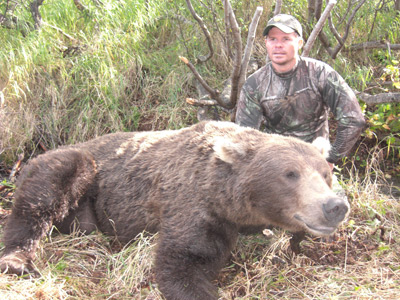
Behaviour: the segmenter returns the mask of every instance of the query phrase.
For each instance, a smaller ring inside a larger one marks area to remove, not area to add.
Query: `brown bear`
[[[97,229],[124,242],[129,242],[144,230],[159,233],[155,265],[156,279],[160,290],[167,299],[218,299],[217,289],[212,283],[229,256],[241,228],[274,225],[293,231],[305,231],[317,235],[330,235],[345,218],[349,211],[349,205],[346,200],[337,197],[331,190],[332,174],[326,161],[314,146],[293,138],[266,134],[253,129],[241,127],[229,122],[210,122],[200,123],[184,129],[173,131],[122,133],[109,134],[87,142],[50,151],[32,160],[24,169],[19,179],[13,209],[4,232],[5,249],[0,264],[1,271],[19,274],[35,272],[32,261],[40,239],[55,225],[62,231],[68,231],[72,224],[79,225],[82,232],[90,232]]]

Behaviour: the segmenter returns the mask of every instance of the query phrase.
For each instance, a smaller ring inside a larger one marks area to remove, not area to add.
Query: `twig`
[[[213,106],[218,104],[218,102],[214,100],[210,99],[206,100],[207,99],[201,100],[203,99],[186,98],[186,102],[191,105],[196,106]]]
[[[263,7],[257,7],[256,11],[255,12],[251,23],[249,29],[246,46],[245,47],[243,58],[242,57],[241,69],[240,78],[239,76],[238,90],[240,91],[245,81],[246,77],[247,70],[255,38],[257,26],[258,26],[258,23],[263,11]]]
[[[2,91],[0,91],[0,108],[3,109],[5,105],[5,100],[4,95]]]
[[[228,0],[224,0],[224,6],[225,10],[228,10],[229,20],[230,25],[233,36],[235,52],[234,56],[233,69],[231,77],[232,81],[232,84],[229,103],[223,107],[225,107],[229,109],[235,107],[239,92],[239,81],[241,68],[242,54],[242,43],[240,34],[240,30],[234,13],[231,5]]]
[[[383,41],[370,41],[366,42],[352,45],[343,50],[344,51],[357,51],[361,50],[378,49],[387,49],[388,47],[392,50],[400,50],[400,44],[388,44]]]
[[[230,37],[230,33],[229,16],[228,10],[224,9],[224,14],[225,32],[225,41],[227,52],[228,57],[232,60],[233,60],[232,47],[232,42]]]
[[[387,93],[383,93],[374,95],[370,95],[362,92],[358,92],[357,96],[368,105],[373,105],[385,103],[400,103],[400,93],[393,93],[391,92]]]
[[[321,17],[318,21],[310,35],[305,46],[304,47],[303,51],[302,56],[306,57],[308,56],[315,41],[318,35],[321,31],[325,22],[331,11],[336,3],[336,0],[330,0],[325,9]]]
[[[276,0],[275,5],[274,14],[273,12],[274,16],[281,13],[282,1],[283,0]]]
[[[31,12],[34,21],[35,23],[35,29],[39,29],[41,27],[42,23],[42,18],[39,9],[39,7],[43,4],[44,0],[36,0],[34,1],[29,4]]]
[[[211,88],[198,72],[191,62],[186,58],[181,56],[179,56],[180,60],[186,64],[192,72],[196,78],[200,83],[207,91],[213,99],[219,98],[218,91],[215,90]]]
[[[382,225],[381,225],[375,229],[371,234],[371,235],[375,235],[376,234],[379,229],[380,231],[380,239],[383,241],[385,241],[385,237],[384,237],[386,230],[384,226]]]
[[[353,11],[347,23],[344,35],[343,36],[343,37],[337,39],[339,43],[338,44],[333,51],[333,55],[332,57],[334,60],[341,49],[344,45],[344,43],[347,38],[350,31],[350,27],[356,14],[361,7],[366,1],[367,0],[362,0],[356,7]]]
[[[385,2],[386,1],[382,0],[377,4],[377,7],[376,6],[373,20],[368,36],[368,40],[372,34],[373,30],[374,30],[375,24],[378,14],[378,13],[384,6]],[[378,7],[380,5],[381,3],[381,7]]]
[[[11,172],[9,176],[10,183],[15,181],[15,177],[18,172],[19,172],[23,158],[24,158],[24,154],[20,154],[18,157],[18,160],[13,167]]]
[[[42,24],[43,25],[45,25],[56,30],[68,38],[72,40],[77,42],[79,40],[77,40],[73,37],[66,33],[61,29],[55,26],[43,21]]]
[[[82,4],[83,3],[79,0],[73,0],[74,3],[78,10],[82,11],[86,11],[88,10],[86,6]]]
[[[192,5],[190,0],[186,0],[187,5],[193,17],[198,23],[204,34],[206,38],[208,46],[210,51],[208,55],[204,56],[199,56],[198,58],[201,62],[205,62],[207,61],[213,56],[214,52],[213,46],[211,41],[211,37],[207,27],[200,16],[196,13]]]

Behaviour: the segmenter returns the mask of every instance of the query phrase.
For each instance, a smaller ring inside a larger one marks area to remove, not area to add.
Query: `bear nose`
[[[334,223],[338,223],[342,221],[345,217],[349,209],[347,202],[340,198],[331,198],[324,204],[323,205],[323,212],[326,219],[330,222]]]

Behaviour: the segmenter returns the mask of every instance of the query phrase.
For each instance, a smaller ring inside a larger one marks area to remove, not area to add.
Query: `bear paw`
[[[0,259],[0,272],[2,273],[15,274],[20,276],[29,275],[29,277],[39,277],[40,275],[38,271],[33,267],[31,260],[21,253],[14,252],[3,256]]]

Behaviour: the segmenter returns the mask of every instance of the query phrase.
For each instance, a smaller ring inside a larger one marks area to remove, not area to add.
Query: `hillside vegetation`
[[[100,0],[63,1],[45,0],[39,9],[44,22],[36,29],[27,4],[18,0],[13,16],[19,21],[12,26],[0,26],[0,232],[12,205],[15,173],[28,159],[58,146],[83,141],[109,132],[181,128],[197,122],[197,108],[186,103],[186,97],[198,98],[192,73],[178,58],[183,55],[193,62],[211,86],[221,90],[231,71],[232,64],[222,49],[224,30],[222,1],[192,1],[195,9],[208,25],[216,54],[204,64],[196,59],[209,51],[202,32],[188,10],[185,0]],[[400,206],[399,202],[400,144],[400,103],[368,105],[360,101],[369,125],[349,158],[344,159],[336,170],[351,202],[352,212],[348,221],[340,229],[334,242],[308,237],[302,244],[302,253],[294,256],[289,245],[290,234],[275,228],[270,236],[258,235],[241,237],[232,257],[217,281],[222,299],[400,299]],[[152,256],[157,236],[141,236],[130,246],[116,245],[98,232],[87,237],[54,234],[41,244],[36,262],[42,278],[28,280],[0,274],[0,299],[162,299],[152,273]],[[400,13],[394,9],[395,1],[365,1],[351,26],[345,48],[333,59],[318,39],[309,56],[326,61],[340,73],[354,90],[374,94],[400,91],[399,51],[381,48],[349,51],[350,46],[371,41],[400,45]],[[252,55],[260,67],[265,61],[265,50],[261,31],[273,13],[275,1],[231,0],[245,43],[249,23],[257,6],[263,6],[263,11]],[[283,1],[282,12],[295,15],[304,24],[306,39],[314,24],[307,23],[307,0]],[[348,1],[338,1],[333,17],[336,22],[345,12]],[[216,107],[212,112],[223,119],[229,119],[229,114]],[[0,13],[5,12],[11,1],[1,1]],[[77,3],[83,4],[85,9],[78,9]],[[336,29],[344,31],[344,23]]]

